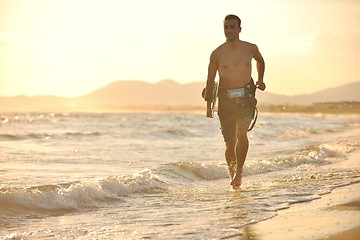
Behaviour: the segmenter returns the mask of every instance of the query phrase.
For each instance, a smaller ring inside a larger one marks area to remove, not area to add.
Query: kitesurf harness
[[[255,94],[257,86],[254,83],[253,79],[251,77],[251,81],[243,87],[235,89],[228,89],[226,92],[228,100],[229,99],[233,99],[237,101],[235,102],[241,102],[242,98],[255,98]],[[252,120],[247,131],[249,131],[248,132],[252,130],[256,123],[258,115],[258,110],[255,102],[254,111],[254,115]]]
[[[255,98],[255,92],[257,87],[254,83],[253,79],[251,79],[251,80],[248,84],[241,88],[233,89],[229,89],[225,91],[219,91],[222,88],[219,86],[220,89],[218,89],[217,83],[213,88],[217,90],[211,92],[211,94],[207,94],[206,89],[205,87],[202,92],[202,97],[203,97],[205,101],[216,101],[216,98],[220,96],[218,95],[223,95],[219,97],[225,97],[229,99],[233,99],[238,102],[239,100],[243,98]],[[258,110],[255,104],[254,109],[254,115],[252,120],[248,129],[248,132],[252,130],[254,127],[256,123],[258,115]]]

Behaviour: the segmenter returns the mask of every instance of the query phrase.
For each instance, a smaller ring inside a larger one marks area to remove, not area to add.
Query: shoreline
[[[11,107],[7,108],[7,107],[0,106],[0,112],[53,112],[91,112],[104,113],[111,112],[109,113],[126,112],[180,112],[201,113],[205,114],[206,110],[206,104],[204,101],[204,105],[130,105],[108,106],[75,106],[71,107],[57,106],[42,106],[34,104],[33,106],[22,106],[21,108]],[[325,114],[344,114],[348,115],[353,114],[360,114],[360,102],[354,101],[348,101],[346,102],[321,102],[308,105],[284,104],[258,104],[257,107],[260,113],[286,113]]]
[[[348,185],[339,187],[332,190],[331,193],[323,195],[318,199],[308,202],[295,204],[286,209],[278,211],[276,216],[270,219],[260,222],[248,225],[242,228],[243,235],[240,239],[245,240],[249,239],[260,240],[279,240],[283,239],[300,240],[311,240],[315,239],[332,240],[336,240],[357,239],[360,234],[360,182],[355,182]],[[336,164],[336,167],[345,168],[357,167],[360,160],[360,150],[357,150],[350,155],[348,160]]]
[[[275,105],[259,105],[258,107],[259,111],[267,112],[280,113],[307,113],[312,114],[316,113],[331,114],[360,114],[360,102],[353,102],[350,101],[346,102],[321,102],[308,105],[283,104]]]

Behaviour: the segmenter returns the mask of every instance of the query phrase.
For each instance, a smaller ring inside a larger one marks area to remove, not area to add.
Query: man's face
[[[224,32],[226,39],[230,41],[234,41],[234,40],[238,39],[238,38],[241,28],[240,28],[238,23],[237,20],[234,19],[224,20]]]

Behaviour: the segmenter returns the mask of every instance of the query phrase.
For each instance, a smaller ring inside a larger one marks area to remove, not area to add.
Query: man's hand
[[[259,82],[259,80],[256,84],[256,87],[262,91],[264,91],[266,88],[266,86],[264,82]]]

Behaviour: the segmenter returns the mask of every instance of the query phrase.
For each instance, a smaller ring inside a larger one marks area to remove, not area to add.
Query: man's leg
[[[243,167],[247,154],[249,146],[249,140],[248,142],[247,132],[249,124],[246,123],[240,120],[238,120],[236,126],[236,143],[235,147],[236,165],[236,170],[235,175],[231,183],[232,187],[238,187],[241,185],[242,171]]]
[[[236,155],[235,151],[236,139],[236,121],[237,121],[234,115],[233,114],[233,109],[224,108],[225,105],[220,101],[219,102],[219,117],[221,128],[221,129],[225,144],[225,158],[227,163],[230,176],[231,180],[232,180],[235,174],[236,170]]]
[[[231,180],[233,179],[236,171],[236,157],[235,150],[236,140],[235,138],[231,140],[230,140],[225,143],[225,158],[227,163],[230,176]]]

